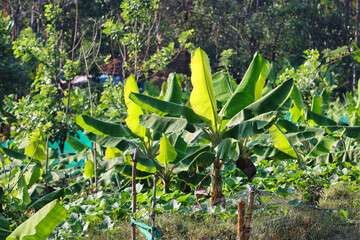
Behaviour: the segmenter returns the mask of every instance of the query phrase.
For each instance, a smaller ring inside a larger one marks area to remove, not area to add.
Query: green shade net
[[[152,238],[151,233],[147,230],[155,230],[155,240],[162,237],[162,235],[159,229],[155,227],[156,228],[153,228],[143,223],[141,223],[133,219],[131,219],[131,223],[136,225],[139,229],[146,237],[147,240],[152,240]]]

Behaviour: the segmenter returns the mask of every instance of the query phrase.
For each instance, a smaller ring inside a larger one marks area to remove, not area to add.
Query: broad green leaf
[[[82,152],[83,152],[88,149],[89,149],[89,147],[81,142],[77,139],[69,135],[68,136],[66,140],[69,145],[76,151],[81,153]]]
[[[319,97],[314,95],[313,98],[311,107],[311,111],[317,114],[321,115],[322,113],[322,109],[321,107],[322,103],[322,99]]]
[[[0,228],[8,230],[10,230],[10,224],[8,220],[1,214],[0,215]]]
[[[66,191],[62,187],[62,189],[57,190],[50,193],[44,196],[32,203],[29,207],[29,208],[33,208],[37,210],[41,209],[43,207],[47,204],[51,202],[56,199],[58,199],[65,196]]]
[[[186,119],[182,118],[168,117],[161,117],[157,115],[140,115],[139,118],[140,124],[145,127],[149,129],[152,129],[158,132],[164,133],[168,133],[181,131],[185,129],[188,123],[187,123]]]
[[[119,137],[107,136],[105,137],[91,133],[86,133],[86,135],[89,139],[90,140],[97,143],[98,144],[103,147],[115,147],[119,149],[120,150],[124,151],[132,148],[136,148],[137,145],[128,138],[123,137]]]
[[[338,152],[331,152],[320,156],[316,158],[315,159],[316,164],[328,163],[332,163],[335,159],[338,162],[347,162],[355,164],[358,164],[358,159],[360,159],[360,149],[355,149],[351,150]]]
[[[219,120],[214,92],[212,84],[212,80],[211,71],[209,60],[207,56],[204,51],[199,48],[194,53],[191,59],[191,70],[192,74],[191,76],[191,80],[193,87],[190,97],[190,102],[191,106],[195,113],[201,117],[206,123],[210,127],[214,130],[218,128],[217,127]]]
[[[172,162],[176,159],[177,155],[175,148],[172,145],[166,136],[167,135],[163,135],[163,136],[160,140],[160,153],[156,158],[159,162],[159,163],[167,165],[167,164]]]
[[[1,147],[1,144],[0,146],[0,151],[4,154],[10,157],[20,160],[27,160],[30,158],[27,155],[23,154],[8,148]]]
[[[159,99],[163,100],[165,96],[167,87],[167,83],[165,82],[162,83],[162,84],[160,93],[158,99]]]
[[[0,215],[0,239],[6,239],[7,236],[10,235],[11,231],[10,230],[10,224],[8,220],[1,214]]]
[[[29,189],[39,178],[40,178],[42,170],[36,165],[33,165],[31,169],[24,174],[26,182],[26,183]]]
[[[340,140],[338,139],[340,138],[336,138],[330,135],[329,135],[320,139],[318,143],[316,145],[311,151],[308,155],[308,157],[318,157],[329,153],[334,143],[335,143]]]
[[[262,59],[263,62],[259,77],[256,83],[255,88],[255,101],[261,98],[262,96],[263,90],[267,76],[268,76],[271,70],[270,63],[266,60]]]
[[[137,162],[136,169],[142,172],[150,173],[154,174],[157,170],[156,166],[157,168],[156,162],[151,159],[147,158],[144,158],[140,156],[138,156]],[[132,166],[133,164],[132,157],[129,155],[128,154],[125,158],[125,160],[128,164]]]
[[[138,161],[136,167],[139,170],[143,172],[154,173],[157,171],[156,167],[153,160],[147,158],[143,158],[139,156],[138,159]],[[133,163],[132,161],[131,163]]]
[[[308,128],[301,131],[300,130],[297,132],[287,133],[286,136],[290,142],[294,145],[301,144],[305,141],[307,141],[312,139],[315,137],[320,137],[325,133],[325,129],[319,128]],[[276,125],[278,126],[278,122]]]
[[[167,115],[175,117],[176,116],[184,116],[190,124],[191,123],[198,123],[202,122],[201,118],[190,108],[186,107],[186,106],[170,102],[168,102],[155,98],[141,94],[133,93],[130,95],[130,99],[140,106],[144,109],[155,113],[161,116],[163,116]]]
[[[298,127],[293,123],[290,121],[283,119],[279,119],[276,123],[278,127],[280,127],[281,130],[284,131],[283,129],[285,129],[285,132],[298,132],[300,131]]]
[[[214,74],[212,78],[212,82],[214,90],[215,97],[217,101],[222,102],[220,103],[225,104],[227,101],[232,95],[234,90],[233,89],[228,75],[222,72],[218,72]]]
[[[171,142],[175,149],[177,153],[177,157],[175,161],[173,162],[174,164],[176,163],[187,155],[187,149],[188,145],[187,144],[182,137],[182,134],[179,132],[175,132],[177,133],[173,133],[168,136],[169,141]]]
[[[269,129],[271,136],[272,137],[274,146],[281,151],[292,157],[296,159],[301,160],[300,156],[295,148],[287,138],[283,132],[274,124]]]
[[[262,58],[260,54],[256,53],[253,59],[242,80],[233,94],[228,100],[221,111],[220,116],[224,116],[227,118],[231,118],[235,115],[240,111],[252,103],[261,98],[262,92],[266,77],[270,72],[270,65],[268,61]]]
[[[304,108],[304,105],[301,94],[296,85],[295,84],[291,93],[290,98],[293,99],[294,103],[300,110]]]
[[[128,136],[132,137],[134,136],[130,130],[124,126],[117,124],[99,120],[95,118],[85,115],[77,115],[75,118],[76,122],[79,126],[92,133],[102,136],[107,136],[107,135],[115,137],[128,137]]]
[[[116,171],[120,173],[122,175],[126,177],[131,179],[132,177],[132,165],[126,164],[122,164],[120,165],[115,165],[115,167]],[[136,179],[145,179],[151,177],[153,174],[154,173],[144,172],[137,169],[136,172]]]
[[[259,125],[257,125],[257,129],[260,129],[264,127],[274,120],[275,119],[277,115],[277,111],[270,111],[256,116],[246,121],[251,122],[255,122]],[[225,125],[228,127],[232,127],[241,124],[245,122],[243,116],[239,114],[237,115],[236,115]]]
[[[348,137],[351,138],[355,138],[360,139],[360,127],[348,127],[344,128],[346,129],[344,134]]]
[[[32,139],[29,141],[29,145],[25,148],[25,153],[26,155],[38,160],[41,162],[42,162],[47,159],[46,150],[46,145],[45,141],[41,141],[36,139]]]
[[[329,92],[326,88],[324,88],[320,95],[321,100],[322,104],[321,102],[321,108],[323,109],[327,109],[331,106],[330,105],[329,97],[330,99]]]
[[[308,111],[307,114],[307,119],[312,123],[319,126],[331,126],[336,125],[338,124],[334,121],[321,115],[315,113],[311,111]]]
[[[200,149],[190,154],[189,154],[177,163],[173,168],[176,171],[186,171],[188,170],[190,165],[196,157],[202,153],[203,152],[207,152],[211,150],[212,149],[208,146],[206,147],[200,148]]]
[[[214,153],[210,152],[201,152],[200,154],[196,156],[190,164],[188,168],[189,177],[190,176],[194,176],[196,172],[196,169],[198,169],[200,173],[201,172],[203,171],[213,163],[215,159],[215,157]]]
[[[231,149],[233,148],[234,143],[238,142],[234,140],[229,138],[226,138],[222,140],[215,150],[216,150],[216,158],[219,159],[224,160],[222,161],[227,161],[231,158],[229,154],[231,153]]]
[[[25,177],[23,176],[22,175],[18,183],[17,188],[17,196],[15,196],[23,202],[23,203],[30,204],[31,202],[31,200],[28,191],[28,187],[26,183]]]
[[[234,126],[227,130],[223,136],[224,137],[236,139],[241,139],[264,132],[264,130],[270,126],[274,123],[277,116],[277,112],[273,111],[268,113],[262,114],[251,119],[246,121],[241,121],[239,124],[238,122],[235,115],[231,122],[229,120],[229,126]],[[234,125],[236,123],[237,125]]]
[[[126,123],[129,129],[135,134],[142,138],[144,138],[146,133],[146,128],[140,125],[138,116],[143,114],[143,111],[140,106],[139,106],[135,103],[129,98],[131,92],[132,93],[139,93],[139,92],[135,79],[136,78],[132,75],[125,80],[124,91],[124,97],[127,108],[128,117],[125,120]]]
[[[179,76],[175,73],[170,73],[168,78],[167,81],[167,88],[166,93],[164,97],[164,101],[171,102],[179,104],[181,104],[181,95],[182,97],[181,82]]]
[[[287,100],[289,97],[294,83],[292,79],[290,79],[271,91],[266,95],[260,99],[255,102],[251,104],[235,115],[232,119],[236,119],[237,122],[245,121],[253,118],[256,116],[266,113],[278,110]],[[229,120],[232,121],[234,120]]]
[[[296,123],[300,122],[302,120],[303,112],[296,104],[293,104],[292,108],[289,111],[289,112],[291,115],[291,120]]]
[[[121,152],[118,148],[112,147],[107,147],[105,151],[105,159],[113,159],[117,157],[120,157],[121,156]]]
[[[257,144],[253,146],[253,149],[254,153],[264,159],[268,157],[269,158],[271,158],[275,160],[284,160],[291,159],[292,157],[276,148],[272,146],[268,146]]]
[[[5,240],[23,240],[21,239],[33,240],[46,239],[51,233],[66,217],[67,213],[64,207],[60,204],[58,200],[55,200],[46,205],[27,220],[15,229]]]
[[[91,160],[87,160],[85,164],[84,175],[87,177],[91,178],[95,176],[94,164]]]

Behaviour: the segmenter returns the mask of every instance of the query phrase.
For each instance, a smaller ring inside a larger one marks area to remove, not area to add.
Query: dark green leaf
[[[131,93],[130,95],[130,99],[144,109],[148,110],[157,114],[161,116],[169,115],[174,117],[179,116],[184,116],[190,124],[191,123],[198,123],[202,122],[201,118],[190,108],[186,107],[186,106],[170,102],[168,102],[155,98],[141,94],[137,93]]]
[[[166,117],[162,117],[152,114],[154,115],[140,115],[139,117],[140,125],[141,125],[147,128],[152,129],[158,132],[164,133],[168,133],[182,131],[186,128],[188,123],[187,123],[186,119],[182,118]]]
[[[47,204],[56,199],[60,199],[60,198],[65,196],[65,189],[61,189],[54,191],[42,197],[36,201],[30,204],[29,208],[33,208],[37,210],[41,209],[43,207]]]

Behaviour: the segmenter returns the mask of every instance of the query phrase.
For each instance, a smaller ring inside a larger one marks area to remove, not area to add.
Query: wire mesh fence
[[[253,213],[253,218],[251,224],[251,232],[250,239],[283,240],[360,240],[360,197],[355,193],[348,195],[342,195],[338,193],[333,193],[338,195],[334,196],[323,194],[320,200],[315,203],[309,203],[293,197],[289,197],[285,198],[274,193],[265,191],[257,191],[254,198]],[[229,196],[231,208],[234,208],[235,199],[242,199],[247,201],[248,190],[235,193]]]

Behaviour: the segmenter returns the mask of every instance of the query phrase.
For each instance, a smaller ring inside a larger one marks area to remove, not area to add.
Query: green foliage
[[[16,59],[12,50],[10,36],[12,25],[10,19],[5,17],[1,14],[0,21],[0,52],[1,56],[0,65],[0,100],[2,101],[6,95],[13,94],[19,94],[23,91],[29,86],[27,82],[29,79],[26,68],[20,64],[20,62]]]

